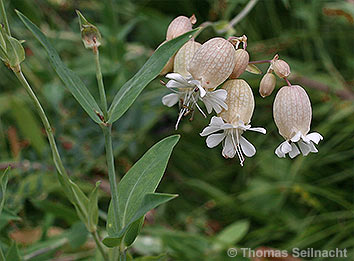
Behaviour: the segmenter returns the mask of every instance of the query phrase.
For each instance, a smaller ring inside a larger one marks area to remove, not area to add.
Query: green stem
[[[101,254],[103,256],[104,260],[108,260],[108,257],[104,250],[103,244],[101,242],[98,235],[97,230],[93,232],[91,232],[91,233]]]
[[[105,140],[106,157],[109,177],[110,187],[112,199],[114,220],[114,224],[112,224],[114,227],[114,231],[118,231],[118,199],[118,192],[116,176],[115,171],[114,159],[112,141],[111,125],[107,125],[109,126],[102,126],[102,128]]]
[[[107,102],[104,85],[103,80],[100,63],[99,60],[99,51],[97,47],[93,49],[94,57],[95,55],[96,72],[96,76],[98,84],[99,90],[100,100],[102,108],[104,114],[104,118],[107,122],[108,118],[107,110]]]
[[[39,115],[45,128],[51,149],[52,150],[53,160],[58,171],[60,175],[68,177],[68,175],[63,164],[56,144],[53,132],[48,119],[40,103],[28,82],[20,69],[16,70],[13,70],[16,76],[24,87],[36,108]]]
[[[10,37],[11,35],[10,29],[8,21],[7,16],[4,5],[3,0],[0,0],[0,6],[1,16],[3,17],[3,21],[6,32]]]

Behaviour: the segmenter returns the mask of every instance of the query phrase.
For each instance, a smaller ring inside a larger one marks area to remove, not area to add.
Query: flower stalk
[[[104,114],[104,119],[107,120],[108,116],[107,110],[108,111],[107,105],[107,101],[105,91],[103,80],[100,63],[99,60],[99,52],[98,47],[94,47],[93,49],[93,53],[95,58],[96,72],[96,76],[98,84],[99,90],[100,100],[102,108],[101,108]]]

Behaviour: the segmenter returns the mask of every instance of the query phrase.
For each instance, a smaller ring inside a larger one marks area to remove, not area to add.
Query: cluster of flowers
[[[222,155],[226,158],[232,158],[237,155],[242,166],[244,161],[244,156],[251,157],[256,153],[256,149],[243,135],[245,131],[255,131],[266,135],[266,130],[259,127],[255,128],[250,125],[255,105],[254,97],[251,89],[247,82],[239,77],[249,66],[249,55],[246,50],[247,44],[247,36],[231,37],[227,40],[219,37],[213,38],[201,44],[192,39],[185,44],[168,62],[160,74],[170,80],[164,85],[173,92],[162,98],[162,103],[170,108],[178,103],[180,110],[175,128],[177,129],[181,118],[190,114],[192,119],[196,108],[206,117],[202,109],[198,103],[203,103],[209,115],[214,110],[218,116],[212,116],[210,124],[199,135],[207,136],[206,143],[209,148],[215,147],[222,142],[223,146]],[[296,157],[301,152],[305,156],[312,152],[318,152],[313,143],[317,143],[324,138],[318,133],[309,133],[312,115],[311,103],[305,90],[300,85],[291,85],[287,78],[290,73],[290,66],[276,55],[272,60],[266,61],[270,63],[269,69],[260,82],[259,92],[262,97],[269,96],[275,88],[276,80],[275,74],[286,81],[288,85],[280,88],[276,96],[273,107],[273,115],[280,134],[286,140],[275,149],[276,156],[283,157],[287,154],[292,158]],[[195,16],[190,17],[180,16],[172,21],[167,30],[166,41],[170,40],[191,30],[196,20]],[[220,89],[215,89],[222,84]]]

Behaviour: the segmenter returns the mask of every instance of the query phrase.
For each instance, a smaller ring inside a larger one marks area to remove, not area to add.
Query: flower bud
[[[263,77],[260,83],[259,90],[260,95],[264,98],[270,95],[273,91],[275,87],[276,83],[276,78],[274,74],[272,73],[266,73]]]
[[[235,51],[233,45],[228,41],[222,38],[216,37],[218,38],[213,38],[204,43],[196,52],[188,66],[187,70],[192,76],[196,80],[201,81],[202,88],[209,89],[215,89],[219,85],[225,81],[231,74],[235,65],[235,57],[234,53]]]
[[[90,49],[98,48],[101,44],[101,35],[97,27],[87,21],[84,16],[79,12],[81,11],[76,10],[76,12],[79,18],[80,29],[81,33],[82,40],[84,44],[85,48]]]
[[[174,60],[174,72],[181,74],[184,78],[190,76],[190,74],[187,70],[188,65],[192,59],[196,51],[200,48],[201,44],[192,40],[191,40],[184,44],[183,46],[177,53]]]
[[[194,15],[190,18],[189,18],[185,16],[179,16],[176,18],[169,24],[166,35],[166,39],[167,41],[175,38],[187,32],[192,30],[192,25],[195,24],[196,20],[195,16]]]
[[[228,106],[228,110],[223,110],[219,115],[225,122],[233,124],[238,125],[240,120],[246,125],[250,123],[253,113],[255,105],[254,98],[252,90],[246,81],[241,79],[235,79],[231,80],[227,80],[221,88],[226,90],[228,94],[225,102]]]
[[[239,77],[246,69],[248,65],[249,61],[249,55],[247,51],[243,49],[237,49],[235,53],[235,66],[231,75],[230,76],[231,79],[235,79]]]
[[[291,87],[287,86],[282,87],[278,92],[275,98],[273,106],[273,114],[276,125],[278,128],[280,135],[284,137],[284,139],[289,140],[293,138],[297,132],[301,132],[303,136],[309,132],[311,123],[312,113],[311,104],[308,96],[305,90],[301,86],[297,85],[292,85]]]
[[[291,73],[289,65],[284,61],[282,60],[273,60],[272,63],[272,68],[277,76],[281,78],[287,78],[290,74]]]
[[[173,72],[173,68],[175,55],[173,55],[168,61],[160,73],[161,76],[165,75],[170,72]],[[165,41],[163,42],[158,46],[156,50],[160,47],[168,41]]]

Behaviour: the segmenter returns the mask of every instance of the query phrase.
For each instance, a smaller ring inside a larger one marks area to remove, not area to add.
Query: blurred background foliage
[[[353,89],[354,1],[261,0],[242,21],[235,26],[234,35],[247,34],[251,60],[271,59],[276,52],[291,65],[292,73],[291,83],[300,83],[307,91],[313,104],[313,120],[311,130],[322,134],[325,138],[318,147],[319,153],[293,159],[279,159],[273,152],[282,140],[272,119],[272,103],[276,92],[264,100],[258,93],[258,86],[261,76],[245,73],[240,77],[247,80],[253,88],[257,106],[251,124],[267,128],[267,135],[247,133],[246,137],[257,147],[257,154],[241,167],[236,159],[226,160],[221,155],[221,148],[208,149],[199,133],[210,122],[199,114],[192,123],[185,119],[178,130],[182,137],[173,153],[159,190],[180,195],[177,199],[148,214],[142,234],[134,244],[131,252],[134,257],[163,254],[157,260],[232,260],[225,254],[228,247],[258,248],[262,246],[290,250],[295,247],[322,249],[347,248],[349,256],[353,257],[354,244],[353,193],[354,176],[353,151],[354,118]],[[98,97],[93,56],[82,45],[75,9],[79,10],[100,29],[104,40],[101,51],[104,78],[108,99],[112,100],[115,93],[144,63],[154,50],[164,39],[169,22],[178,15],[196,15],[198,25],[206,21],[214,22],[196,38],[201,43],[219,34],[215,31],[240,12],[249,1],[243,0],[185,0],[171,1],[143,0],[139,1],[91,0],[11,0],[6,2],[13,34],[20,39],[24,39],[27,57],[23,69],[49,116],[65,163],[72,177],[88,192],[97,180],[102,180],[100,200],[101,220],[105,220],[109,197],[109,187],[104,152],[104,142],[99,129],[89,118],[66,90],[50,66],[44,51],[12,11],[17,8],[38,25],[50,38],[66,64],[79,74],[94,95]],[[9,237],[19,243],[26,260],[92,260],[94,256],[99,260],[92,241],[67,200],[57,181],[44,131],[26,94],[11,72],[4,66],[0,67],[0,163],[1,173],[10,163],[11,168],[5,209],[0,218],[0,240],[4,249],[10,245]],[[174,133],[177,109],[162,106],[161,97],[168,92],[159,82],[160,78],[149,85],[130,109],[114,126],[114,146],[118,176],[124,174],[147,149],[162,138]],[[277,88],[286,84],[278,79]],[[264,73],[268,67],[260,65]]]

